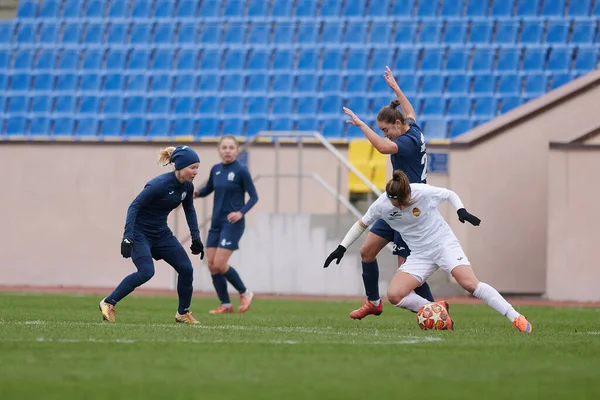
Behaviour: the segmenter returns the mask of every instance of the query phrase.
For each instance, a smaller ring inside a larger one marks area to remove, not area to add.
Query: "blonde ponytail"
[[[173,151],[174,153],[175,147],[170,146],[172,147],[167,147],[159,151],[158,163],[163,166],[165,166],[171,163],[171,158]]]

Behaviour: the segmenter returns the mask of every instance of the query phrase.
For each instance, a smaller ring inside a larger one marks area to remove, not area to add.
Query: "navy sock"
[[[425,281],[421,286],[415,289],[415,293],[431,302],[435,301],[430,289],[429,285]]]
[[[125,297],[135,290],[137,288],[152,278],[154,274],[154,267],[151,257],[141,257],[134,261],[138,270],[138,271],[131,274],[124,278],[114,291],[106,298],[106,302],[114,306]]]
[[[368,300],[375,301],[380,299],[378,282],[379,276],[378,262],[375,260],[371,262],[362,262],[362,276],[366,294]]]
[[[239,275],[235,269],[231,266],[229,266],[228,271],[224,274],[223,274],[225,277],[240,294],[245,293],[247,289],[246,288]]]
[[[186,314],[189,310],[193,293],[193,270],[190,266],[190,268],[179,273],[177,285],[177,291],[179,299],[178,312],[181,315]]]
[[[224,275],[220,274],[212,275],[212,280],[219,299],[222,304],[229,304],[231,303],[229,295],[227,289],[227,281]]]

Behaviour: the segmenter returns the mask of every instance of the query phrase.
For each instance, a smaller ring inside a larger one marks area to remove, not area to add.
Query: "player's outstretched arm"
[[[380,153],[385,154],[395,154],[398,152],[398,148],[397,144],[391,141],[387,140],[383,138],[377,134],[365,123],[352,112],[349,108],[343,107],[343,112],[351,118],[346,123],[359,127],[370,142]]]
[[[384,78],[389,87],[393,90],[397,97],[400,102],[400,107],[401,107],[405,117],[414,119],[416,122],[416,113],[412,105],[400,88],[394,77],[392,72],[390,68],[386,65],[386,70],[384,74]]]
[[[461,223],[468,222],[475,226],[479,226],[481,221],[478,217],[469,213],[465,208],[461,199],[455,192],[449,189],[429,185],[425,185],[419,188],[424,191],[433,200],[436,205],[441,203],[444,201],[448,201],[457,211],[458,218]]]
[[[336,260],[336,264],[339,264],[349,246],[360,237],[367,227],[363,222],[359,219],[352,227],[348,232],[344,238],[341,243],[327,258],[325,262],[323,267],[327,268],[333,260]]]

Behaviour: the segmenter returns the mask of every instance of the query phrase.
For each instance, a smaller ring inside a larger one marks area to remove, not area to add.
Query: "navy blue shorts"
[[[206,245],[207,248],[213,247],[224,248],[233,251],[237,250],[239,247],[239,242],[243,234],[245,228],[245,224],[243,220],[233,224],[225,222],[217,226],[211,226],[210,231],[209,229]]]
[[[406,258],[410,255],[410,250],[407,245],[402,238],[400,234],[391,228],[383,219],[378,219],[373,225],[370,230],[373,233],[385,239],[389,242],[394,242],[394,247],[393,254],[399,256]]]

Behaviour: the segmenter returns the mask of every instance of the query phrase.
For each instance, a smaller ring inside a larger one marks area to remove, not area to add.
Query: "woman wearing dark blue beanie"
[[[173,164],[175,170],[158,176],[148,182],[138,196],[133,200],[128,209],[123,239],[121,243],[121,256],[132,259],[138,271],[126,276],[113,292],[100,302],[99,306],[103,319],[110,322],[115,322],[115,305],[137,288],[152,278],[154,274],[154,260],[164,260],[178,272],[177,292],[179,297],[179,304],[175,319],[179,323],[199,324],[189,311],[193,290],[193,268],[190,259],[167,225],[167,218],[170,212],[182,204],[190,231],[192,240],[191,251],[193,255],[200,255],[201,260],[204,256],[204,247],[200,239],[197,217],[193,203],[193,181],[197,174],[200,161],[197,153],[188,146],[168,147],[159,152],[159,162],[163,165]]]

